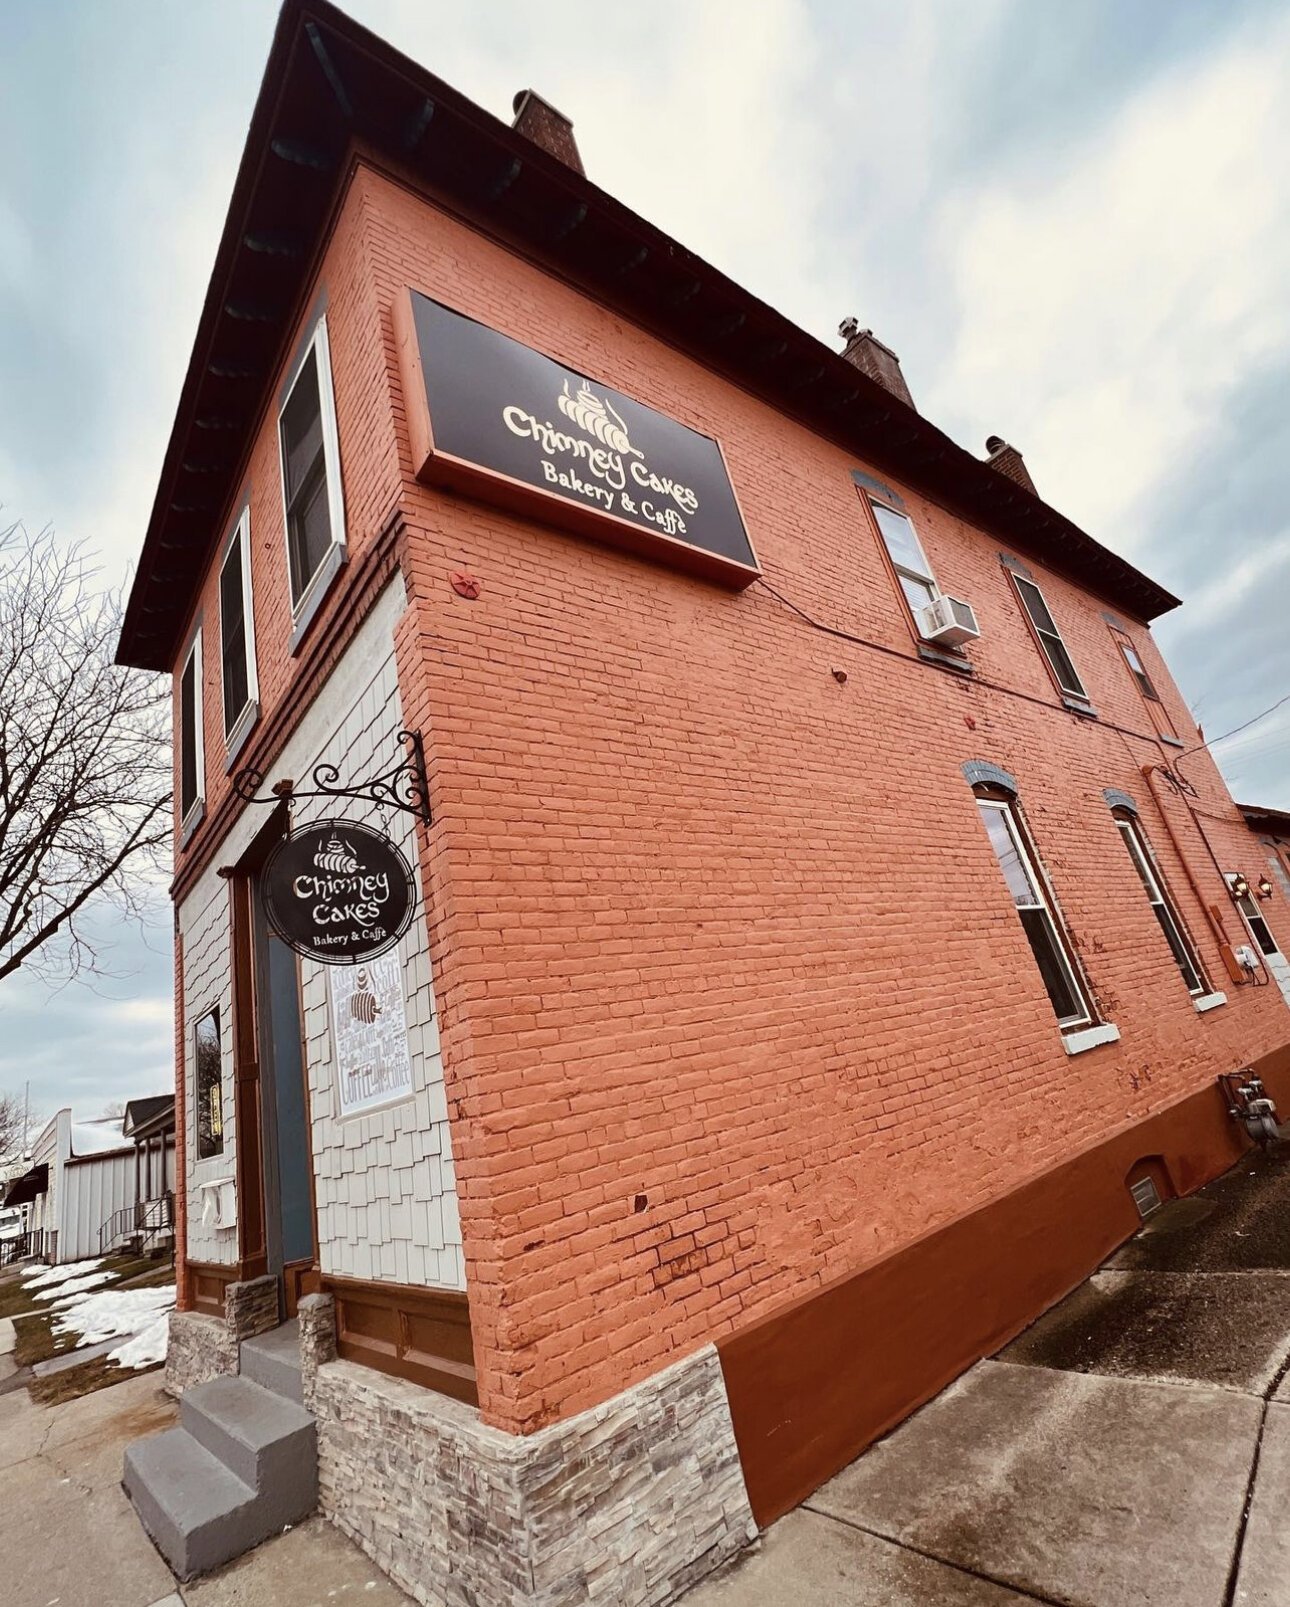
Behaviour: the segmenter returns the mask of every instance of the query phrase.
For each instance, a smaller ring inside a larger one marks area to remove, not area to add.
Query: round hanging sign
[[[399,847],[379,830],[355,822],[333,819],[312,823],[288,835],[274,849],[263,869],[261,885],[267,919],[275,934],[298,954],[329,964],[352,964],[379,955],[395,945],[410,925],[415,903],[415,885],[411,868]]]

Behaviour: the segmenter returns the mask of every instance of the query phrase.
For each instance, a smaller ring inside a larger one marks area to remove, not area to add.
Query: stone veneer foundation
[[[745,1490],[718,1355],[711,1345],[592,1410],[528,1436],[513,1436],[483,1424],[477,1410],[436,1393],[333,1357],[334,1338],[324,1300],[301,1303],[301,1333],[306,1405],[317,1421],[321,1510],[423,1607],[567,1607],[599,1599],[624,1607],[661,1607],[738,1552],[757,1532]]]
[[[166,1392],[177,1398],[190,1388],[217,1377],[236,1374],[239,1369],[238,1341],[221,1318],[197,1313],[176,1311],[170,1314],[168,1345],[163,1386]]]

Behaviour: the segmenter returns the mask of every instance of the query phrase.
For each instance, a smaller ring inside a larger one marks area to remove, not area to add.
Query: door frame
[[[219,872],[229,881],[231,978],[233,1014],[235,1167],[238,1222],[238,1276],[245,1281],[275,1273],[279,1280],[281,1311],[292,1317],[302,1294],[319,1291],[317,1206],[303,1009],[300,1014],[302,1072],[314,1250],[311,1260],[271,1269],[269,1176],[271,1124],[265,1117],[265,1101],[273,1095],[269,1079],[261,1074],[271,1064],[271,1055],[261,1051],[261,965],[257,947],[257,880],[271,852],[290,829],[289,812],[285,802],[276,807],[236,864]]]

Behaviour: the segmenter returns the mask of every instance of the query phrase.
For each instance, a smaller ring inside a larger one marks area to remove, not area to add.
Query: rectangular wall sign
[[[712,439],[412,290],[409,302],[400,304],[399,340],[410,429],[419,478],[459,485],[483,496],[696,571],[738,588],[757,578],[757,564],[717,442]]]
[[[333,1051],[340,1117],[356,1115],[412,1097],[413,1085],[402,985],[402,966],[396,950],[350,967],[329,967],[327,972],[331,1002]]]

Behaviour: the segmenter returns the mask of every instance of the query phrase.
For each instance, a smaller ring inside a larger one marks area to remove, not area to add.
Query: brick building
[[[1275,1094],[1290,1091],[1290,1006],[1229,885],[1249,857],[1249,835],[1157,650],[1149,625],[1177,600],[1042,501],[1017,450],[995,436],[977,459],[919,415],[892,351],[849,320],[842,353],[826,348],[615,201],[584,175],[569,120],[528,91],[507,127],[319,0],[287,0],[220,244],[126,619],[121,660],[175,675],[177,1062],[181,1295],[168,1365],[175,1389],[236,1370],[246,1333],[301,1311],[305,1399],[316,1422],[322,1507],[421,1600],[576,1602],[614,1573],[613,1601],[666,1601],[1081,1279],[1138,1221],[1131,1185],[1186,1193],[1241,1152],[1215,1077],[1256,1062]],[[261,872],[287,827],[335,818],[386,832],[413,867],[418,906],[397,948],[367,972],[292,956],[266,922]],[[386,776],[411,752],[402,732],[421,739],[430,814],[310,793]],[[378,998],[391,1070],[360,1088],[345,1057],[359,989]],[[1290,942],[1284,888],[1258,909],[1275,946]]]

